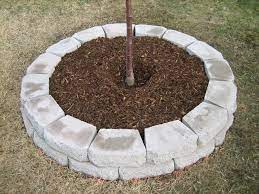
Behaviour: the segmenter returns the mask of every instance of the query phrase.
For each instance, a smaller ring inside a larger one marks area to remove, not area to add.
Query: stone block
[[[127,27],[126,23],[116,23],[112,24],[107,24],[103,26],[103,28],[105,32],[107,38],[113,38],[123,36],[125,37],[127,34]],[[133,23],[132,28],[134,32],[134,26],[135,26]]]
[[[46,96],[42,96],[34,98],[29,101],[26,102],[24,106],[25,113],[31,122],[33,126],[33,127],[40,137],[43,137],[44,133],[44,128],[51,123],[55,121],[64,116],[64,112],[63,111],[56,102],[51,95],[46,95]]]
[[[115,180],[119,178],[118,168],[108,167],[98,167],[93,164],[89,162],[80,162],[75,160],[71,158],[69,158],[69,167],[74,170],[79,171],[89,176],[97,177],[102,179],[109,180]]]
[[[233,114],[229,113],[231,114],[228,114],[228,120],[224,128],[221,132],[219,132],[215,138],[215,145],[218,146],[222,145],[224,141],[225,137],[226,134],[228,130],[231,126],[233,124],[234,118]]]
[[[178,158],[174,158],[175,169],[182,169],[197,162],[200,159],[210,155],[214,150],[215,146],[215,142],[216,141],[212,140],[211,141],[207,143],[208,144],[202,146],[200,145],[198,146],[196,151],[194,153],[190,154],[187,156],[182,157]]]
[[[50,146],[59,151],[79,161],[88,161],[88,157],[87,155],[88,149],[91,143],[95,136],[96,132],[96,127],[92,125],[75,118],[68,115],[53,122],[45,128],[44,135],[45,140]]]
[[[234,81],[234,76],[232,71],[231,68],[226,60],[222,59],[215,59],[213,60],[208,60],[204,62],[205,68],[206,73],[209,79],[212,80]]]
[[[29,137],[33,137],[34,130],[32,125],[30,121],[25,114],[23,108],[19,109],[21,110],[22,116],[22,117],[26,131],[29,136]]]
[[[27,74],[47,74],[50,78],[53,72],[54,72],[55,68],[61,60],[61,57],[55,55],[50,53],[43,53],[34,60],[32,64],[28,67],[27,72]]]
[[[173,30],[167,30],[165,34],[163,35],[163,39],[164,39],[176,45],[181,48],[184,48],[196,41],[196,38],[193,37],[189,35],[185,34],[184,33]]]
[[[57,151],[52,148],[35,132],[33,138],[33,142],[34,140],[35,145],[42,149],[45,154],[50,157],[56,161],[61,165],[66,166],[68,165],[68,157],[65,155]]]
[[[235,112],[237,107],[236,103],[237,95],[237,88],[233,82],[211,80],[209,83],[205,96],[205,100],[224,108],[226,108],[230,113],[234,113]]]
[[[147,160],[156,163],[162,163],[167,161],[172,160],[172,158],[182,157],[189,154],[193,153],[197,148],[197,142],[198,136],[190,129],[186,126],[181,122],[181,121],[178,120],[170,122],[150,127],[145,129],[145,143],[147,151]]]
[[[228,118],[228,113],[226,109],[217,106],[206,102],[203,102],[200,104],[187,114],[183,117],[183,123],[190,127],[198,136],[198,144],[205,145],[209,142],[222,130],[223,130],[227,122]]]
[[[120,179],[125,180],[129,180],[135,178],[141,178],[157,176],[172,173],[174,170],[174,161],[172,160],[167,162],[158,164],[148,163],[143,164],[141,167],[120,167],[119,169],[119,173]]]
[[[187,52],[192,55],[196,55],[198,57],[203,61],[213,59],[223,59],[223,57],[221,53],[206,43],[201,41],[195,41],[195,42],[188,46],[187,48]]]
[[[98,166],[103,167],[113,167],[130,166],[134,167],[136,166],[140,166],[146,162],[146,150],[139,133],[138,130],[128,129],[100,129],[96,137],[90,146],[88,154],[89,160]]]
[[[159,26],[150,25],[140,24],[141,25],[136,25],[135,28],[135,36],[143,36],[156,37],[161,38],[166,31],[167,29],[165,27]]]
[[[27,101],[35,97],[36,97],[49,94],[49,79],[48,75],[40,74],[28,74],[24,76],[22,80],[21,91],[20,95],[21,97],[21,103],[23,104]]]
[[[82,43],[82,44],[86,42],[88,42],[92,40],[96,39],[100,37],[105,37],[105,34],[103,28],[100,26],[94,26],[96,27],[89,28],[85,30],[75,33],[72,37],[76,39]]]
[[[71,37],[64,39],[55,44],[54,44],[48,48],[47,48],[46,52],[49,53],[51,53],[61,57],[63,57],[65,54],[70,53],[78,49],[81,45],[81,43],[79,41],[72,37]]]

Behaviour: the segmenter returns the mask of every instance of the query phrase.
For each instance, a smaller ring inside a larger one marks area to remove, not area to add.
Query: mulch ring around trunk
[[[187,113],[203,101],[205,94],[208,82],[202,61],[195,56],[191,56],[184,50],[167,41],[161,39],[148,37],[134,37],[133,42],[133,60],[135,79],[136,83],[134,87],[127,87],[124,82],[125,77],[126,37],[119,37],[113,39],[103,38],[99,38],[83,44],[79,49],[74,52],[64,56],[50,79],[50,93],[61,107],[65,113],[81,120],[95,125],[97,129],[104,128],[138,129],[143,138],[144,129],[148,127],[182,118]]]

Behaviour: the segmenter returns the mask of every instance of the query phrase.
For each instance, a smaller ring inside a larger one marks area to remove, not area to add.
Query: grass
[[[258,193],[258,154],[257,150],[259,122],[259,83],[258,42],[259,38],[258,27],[258,13],[259,6],[257,0],[144,0],[134,0],[134,23],[142,23],[157,24],[181,31],[194,36],[209,43],[221,51],[230,64],[234,72],[238,89],[238,109],[235,115],[235,121],[227,135],[224,145],[219,149],[208,159],[184,171],[164,176],[124,182],[120,181],[112,182],[104,181],[86,177],[65,167],[61,167],[47,157],[34,146],[30,138],[26,135],[19,110],[19,96],[21,79],[28,65],[51,44],[80,30],[88,27],[107,23],[124,21],[124,3],[120,0],[84,0],[66,1],[60,0],[52,1],[40,0],[36,1],[30,0],[0,0],[0,165],[0,193],[32,193],[36,192],[67,193],[75,192],[98,193],[230,193]]]

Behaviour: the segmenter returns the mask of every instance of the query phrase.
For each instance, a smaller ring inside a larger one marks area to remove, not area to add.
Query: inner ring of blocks
[[[110,180],[120,179],[125,180],[154,176],[170,173],[177,169],[181,169],[196,162],[200,159],[207,156],[213,152],[216,146],[222,145],[226,134],[233,122],[233,114],[236,109],[236,103],[237,89],[234,83],[234,76],[228,63],[223,57],[221,53],[206,43],[186,34],[160,26],[148,25],[133,25],[134,36],[144,36],[157,37],[168,41],[184,49],[191,55],[195,55],[203,61],[209,81],[204,101],[183,117],[182,121],[176,120],[146,128],[143,142],[138,131],[134,129],[101,129],[97,132],[96,127],[64,113],[60,107],[49,93],[49,79],[63,56],[76,50],[84,43],[100,37],[114,38],[120,36],[126,36],[126,23],[116,23],[102,26],[96,26],[79,32],[51,46],[31,64],[22,80],[21,93],[21,110],[24,122],[28,135],[33,138],[34,143],[48,155],[60,164],[94,177]]]

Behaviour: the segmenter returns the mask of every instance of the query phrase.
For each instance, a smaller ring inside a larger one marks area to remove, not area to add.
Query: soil
[[[136,83],[134,87],[127,87],[124,82],[125,76],[125,57],[126,39],[122,37],[112,39],[104,38],[96,39],[82,45],[79,49],[72,53],[65,55],[57,67],[50,80],[50,93],[61,107],[65,113],[92,124],[99,128],[131,128],[138,129],[143,138],[144,128],[182,118],[187,113],[203,101],[208,83],[208,80],[204,70],[203,62],[195,56],[191,56],[184,50],[162,39],[147,37],[135,37],[133,41],[133,59],[135,79]]]

